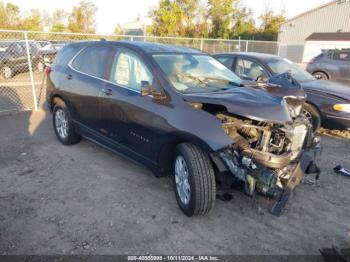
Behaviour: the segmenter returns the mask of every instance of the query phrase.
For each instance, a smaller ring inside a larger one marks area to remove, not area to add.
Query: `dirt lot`
[[[321,180],[315,185],[304,183],[298,187],[283,215],[278,218],[268,214],[266,208],[268,201],[262,197],[249,198],[237,191],[232,201],[224,202],[217,200],[214,212],[207,217],[189,218],[183,215],[177,206],[174,195],[170,178],[157,179],[147,170],[84,139],[79,145],[67,147],[62,145],[56,140],[51,125],[51,118],[41,111],[34,114],[26,113],[0,117],[0,254],[165,254],[318,254],[318,249],[335,245],[342,248],[350,246],[350,179],[333,173],[332,168],[339,163],[350,170],[350,140],[328,137],[323,137],[323,156],[319,162],[322,169]]]

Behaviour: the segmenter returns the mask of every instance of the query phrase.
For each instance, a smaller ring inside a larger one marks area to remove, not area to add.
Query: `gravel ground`
[[[350,171],[350,140],[323,136],[323,154],[319,162],[322,172],[320,180],[315,184],[304,183],[299,186],[281,217],[271,216],[267,211],[268,200],[259,196],[250,198],[239,192],[235,192],[232,201],[224,202],[217,200],[214,211],[208,217],[192,218],[185,217],[177,206],[170,178],[155,178],[151,172],[86,140],[75,146],[63,146],[55,138],[51,124],[51,118],[43,110],[35,113],[25,113],[0,117],[0,254],[165,254],[318,254],[318,249],[335,245],[341,248],[350,247],[350,200],[349,195],[350,179],[333,173],[332,168],[339,163]]]

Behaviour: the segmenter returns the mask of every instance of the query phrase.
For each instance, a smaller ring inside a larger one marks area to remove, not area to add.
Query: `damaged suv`
[[[212,57],[197,50],[181,47],[151,43],[99,41],[72,43],[62,48],[51,68],[47,68],[47,102],[53,114],[53,125],[57,138],[65,145],[77,143],[82,136],[122,154],[148,167],[158,176],[173,175],[175,193],[177,202],[182,211],[189,216],[206,214],[213,209],[217,193],[230,192],[238,183],[249,196],[257,192],[277,200],[271,210],[273,214],[279,215],[290,194],[306,172],[315,172],[319,170],[314,162],[314,152],[318,145],[319,139],[312,133],[312,125],[301,109],[307,97],[299,85],[288,75],[277,76],[263,87],[244,87],[236,75]],[[276,96],[265,90],[267,88],[279,90]]]

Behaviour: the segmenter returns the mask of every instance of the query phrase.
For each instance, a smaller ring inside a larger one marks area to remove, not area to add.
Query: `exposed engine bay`
[[[314,136],[311,123],[307,117],[300,112],[299,115],[293,118],[293,122],[284,124],[279,124],[255,121],[225,113],[217,113],[216,117],[221,120],[223,129],[235,142],[230,149],[220,153],[221,158],[223,159],[236,179],[245,183],[245,192],[252,196],[256,191],[266,196],[277,199],[281,198],[283,191],[290,181],[296,169],[301,156],[306,151],[319,142],[319,138]]]
[[[248,106],[250,99],[249,94],[237,89],[238,96],[229,93],[215,94],[210,98],[198,95],[188,101],[191,106],[209,113],[220,120],[222,129],[232,141],[231,145],[215,153],[212,158],[219,170],[219,181],[226,188],[238,181],[243,182],[245,193],[251,196],[256,192],[277,200],[276,205],[269,211],[278,216],[294,188],[300,183],[305,174],[314,174],[318,175],[320,171],[314,162],[317,154],[320,140],[314,133],[311,119],[307,117],[303,108],[306,99],[306,95],[297,82],[287,74],[269,79],[275,82],[262,85],[243,87],[251,93],[258,92],[262,99],[256,100]],[[266,93],[273,94],[275,98],[269,97],[270,103],[264,103],[268,97],[264,97]]]

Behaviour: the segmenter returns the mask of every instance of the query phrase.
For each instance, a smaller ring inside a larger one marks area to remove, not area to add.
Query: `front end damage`
[[[287,74],[270,79],[276,83],[269,83],[252,88],[244,87],[236,91],[236,95],[222,94],[209,99],[197,96],[196,101],[201,109],[210,113],[220,120],[223,131],[234,141],[231,145],[212,154],[212,158],[218,170],[218,179],[223,192],[230,188],[239,181],[243,183],[245,193],[251,196],[257,192],[275,200],[275,204],[270,208],[271,213],[278,216],[287,202],[292,192],[301,181],[305,174],[315,174],[317,178],[320,171],[315,163],[315,158],[320,153],[319,137],[315,135],[311,122],[302,109],[306,99],[306,95],[298,83]]]
[[[270,213],[279,216],[291,193],[294,189],[301,181],[305,173],[320,173],[315,163],[315,159],[319,146],[319,138],[313,134],[311,125],[308,119],[302,114],[294,118],[293,123],[283,124],[276,124],[260,122],[249,120],[243,120],[236,117],[221,113],[216,116],[222,121],[224,130],[235,142],[232,146],[217,153],[235,179],[244,183],[244,189],[245,193],[251,196],[257,191],[259,193],[276,200],[276,204],[270,209]]]

